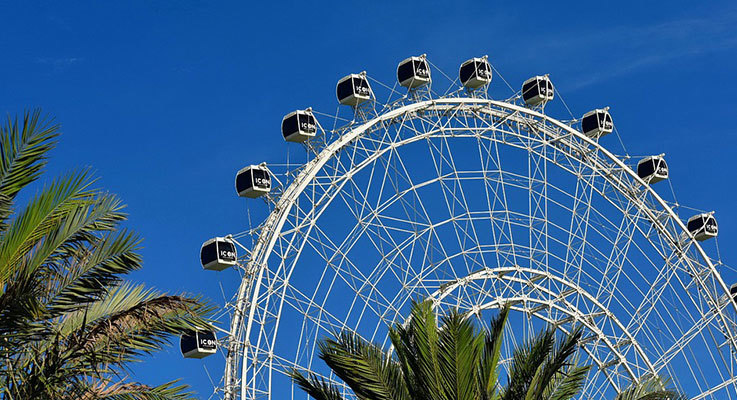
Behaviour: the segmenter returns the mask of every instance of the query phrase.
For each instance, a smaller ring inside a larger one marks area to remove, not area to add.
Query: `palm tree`
[[[22,121],[8,117],[7,123],[0,127],[0,399],[180,399],[191,398],[188,388],[175,381],[153,386],[131,381],[127,366],[166,345],[171,337],[184,331],[209,327],[206,318],[212,308],[197,297],[164,294],[124,281],[123,275],[141,268],[140,239],[136,234],[119,227],[126,218],[121,201],[115,195],[93,188],[94,180],[88,170],[73,171],[47,184],[24,204],[19,204],[19,193],[42,175],[48,153],[56,144],[59,127],[36,111],[24,114]]]
[[[360,400],[564,400],[574,398],[582,389],[589,367],[576,365],[576,353],[582,333],[579,328],[560,338],[556,338],[554,329],[547,329],[514,350],[505,385],[500,384],[499,368],[503,334],[510,308],[506,305],[491,322],[489,330],[478,330],[470,319],[454,310],[442,317],[440,327],[430,301],[413,303],[410,319],[406,325],[397,324],[388,331],[394,352],[385,352],[378,345],[371,343],[348,331],[341,332],[333,339],[324,339],[319,346],[320,357]],[[296,384],[316,400],[343,400],[340,388],[313,373],[306,375],[293,368],[289,373]],[[657,378],[649,378],[619,395],[615,400],[660,400],[681,399],[676,392],[665,390],[665,385]]]
[[[320,344],[320,356],[337,376],[351,388],[358,398],[369,400],[480,400],[567,399],[579,392],[589,368],[576,366],[572,360],[582,333],[578,329],[558,342],[553,330],[544,331],[514,352],[507,386],[499,386],[499,365],[503,334],[509,311],[508,305],[492,320],[489,331],[478,330],[472,321],[457,311],[453,311],[442,317],[440,328],[430,301],[413,304],[409,321],[406,326],[397,324],[389,332],[395,356],[349,332],[343,332],[334,339],[327,339]],[[295,382],[316,400],[341,400],[340,390],[314,374],[306,376],[294,369],[291,374]]]

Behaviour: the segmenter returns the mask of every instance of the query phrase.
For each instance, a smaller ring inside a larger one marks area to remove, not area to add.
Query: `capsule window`
[[[703,225],[703,219],[700,217],[694,219],[689,221],[687,225],[687,229],[692,232],[694,232],[700,230]]]
[[[353,85],[351,80],[346,80],[339,83],[337,89],[337,95],[339,99],[346,99],[352,96],[353,96]]]
[[[258,166],[249,166],[239,171],[236,177],[236,189],[239,196],[252,198],[259,197],[269,192],[271,188],[271,181],[269,173],[264,167]]]
[[[191,332],[187,332],[180,337],[180,349],[184,358],[194,358],[201,359],[217,352],[217,339],[213,331],[202,331]]]
[[[733,300],[733,301],[737,301],[737,282],[730,287],[730,294]]]

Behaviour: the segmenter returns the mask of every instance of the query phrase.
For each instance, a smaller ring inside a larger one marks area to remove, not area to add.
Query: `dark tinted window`
[[[353,94],[352,80],[349,78],[344,81],[339,83],[337,87],[337,97],[341,100],[347,98]]]
[[[299,128],[302,132],[309,133],[316,133],[316,125],[314,116],[309,114],[299,114],[298,121],[299,119]]]
[[[254,186],[258,188],[265,189],[270,188],[270,178],[268,172],[264,170],[258,169],[252,169]]]
[[[197,348],[197,341],[194,332],[188,333],[181,336],[180,341],[180,349],[182,353],[186,353]]]
[[[236,178],[236,188],[239,193],[251,188],[253,185],[250,170],[246,170],[238,174]]]
[[[637,172],[639,177],[644,178],[651,176],[655,171],[654,160],[653,161],[652,159],[645,162],[638,164],[638,168]]]
[[[213,332],[207,331],[200,331],[197,333],[198,339],[198,347],[203,350],[212,350],[216,349],[217,345],[215,336]]]
[[[687,225],[687,229],[692,232],[697,231],[701,229],[703,225],[703,219],[700,217],[690,221]]]
[[[206,245],[201,248],[201,262],[203,266],[217,259],[216,245],[215,241]]]
[[[413,72],[414,74],[412,63],[411,61],[403,63],[399,66],[397,71],[398,81],[401,82],[414,77]]]
[[[526,101],[527,100],[534,97],[538,95],[538,84],[537,80],[534,80],[523,85],[522,92],[523,90],[523,97]]]
[[[234,262],[237,256],[235,246],[233,243],[225,241],[218,241],[218,255],[220,260],[230,262]]]
[[[597,122],[597,118],[596,114],[592,114],[583,118],[582,123],[582,129],[584,133],[589,132],[595,130],[599,128],[599,126]]]
[[[737,285],[734,285],[730,287],[730,293],[733,295],[737,294]]]
[[[370,89],[368,83],[368,82],[365,78],[359,77],[354,77],[353,80],[354,90],[356,94],[363,96],[369,96],[370,94]]]
[[[461,82],[464,84],[470,80],[473,76],[475,69],[474,63],[473,62],[469,62],[469,63],[462,65],[459,75]]]
[[[717,231],[717,225],[716,221],[713,217],[709,217],[706,222],[706,231],[712,233],[716,233]]]
[[[284,137],[286,137],[296,132],[297,132],[297,115],[295,114],[283,120],[282,125],[282,132]]]
[[[417,77],[424,78],[429,78],[429,68],[427,62],[420,60],[416,60],[412,62],[412,63],[414,67],[414,72]]]

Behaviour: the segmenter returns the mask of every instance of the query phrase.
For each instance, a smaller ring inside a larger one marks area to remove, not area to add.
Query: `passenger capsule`
[[[235,185],[238,195],[242,197],[255,198],[259,197],[271,191],[271,178],[267,169],[262,166],[251,165],[242,169],[237,173]]]
[[[492,79],[492,72],[490,64],[489,64],[486,56],[479,58],[473,58],[466,61],[461,65],[459,72],[459,77],[462,85],[470,89],[476,89],[481,87],[490,83]]]
[[[598,138],[612,132],[613,130],[613,122],[611,116],[608,111],[608,107],[605,108],[593,110],[585,114],[582,118],[582,130],[585,135],[592,138]]]
[[[317,125],[316,120],[310,108],[309,109],[293,111],[285,116],[282,121],[282,133],[285,140],[291,142],[304,142],[310,138],[315,136],[317,131]]]
[[[718,228],[716,220],[711,213],[703,213],[695,215],[688,220],[687,225],[688,231],[693,235],[696,240],[701,241],[718,236]]]
[[[737,302],[737,282],[730,287],[730,295],[733,300],[733,301]]]
[[[649,184],[655,183],[663,180],[668,179],[668,167],[665,160],[662,156],[649,156],[639,161],[637,167],[637,175]]]
[[[184,358],[193,358],[200,359],[216,353],[217,347],[215,332],[200,330],[195,332],[189,332],[180,336],[180,349]]]
[[[358,74],[351,74],[340,79],[336,87],[336,92],[339,103],[345,105],[356,106],[361,103],[369,100],[373,97],[373,93],[371,89],[365,72]]]
[[[522,96],[524,101],[527,105],[534,106],[546,103],[554,98],[554,88],[552,83],[547,75],[543,76],[536,76],[529,79],[523,83],[522,90]]]
[[[400,62],[397,68],[397,77],[400,85],[409,88],[416,88],[431,82],[430,69],[425,55],[410,57]]]
[[[236,248],[234,242],[227,238],[217,237],[207,241],[202,245],[200,255],[202,265],[204,269],[209,270],[221,271],[234,265],[236,265],[237,255]]]

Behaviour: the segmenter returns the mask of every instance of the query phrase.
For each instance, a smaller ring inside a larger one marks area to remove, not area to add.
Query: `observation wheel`
[[[737,399],[737,343],[735,318],[737,307],[720,273],[726,268],[716,257],[716,221],[711,213],[678,214],[683,210],[666,195],[668,171],[662,154],[638,158],[616,154],[617,134],[607,107],[562,120],[548,114],[552,104],[562,101],[548,76],[534,76],[505,99],[494,99],[487,91],[494,69],[485,57],[466,60],[455,80],[432,65],[424,55],[406,59],[398,66],[398,83],[391,86],[369,78],[365,73],[347,75],[335,88],[341,105],[334,115],[306,109],[286,114],[281,130],[286,140],[301,143],[308,155],[303,165],[254,164],[239,171],[236,184],[240,196],[264,198],[271,212],[256,228],[205,243],[202,263],[209,269],[230,269],[219,274],[241,274],[240,288],[223,313],[224,327],[218,338],[226,366],[218,395],[228,399],[307,399],[285,373],[291,368],[314,373],[344,387],[317,356],[319,340],[348,329],[389,349],[388,327],[406,320],[412,301],[430,297],[439,311],[457,307],[484,326],[505,302],[513,306],[505,333],[506,360],[514,347],[549,325],[564,333],[580,325],[584,331],[578,363],[592,365],[581,398],[609,399],[632,382],[654,373],[668,376],[691,399]],[[443,79],[448,80],[445,90],[435,91]],[[346,386],[344,396],[355,398]]]

